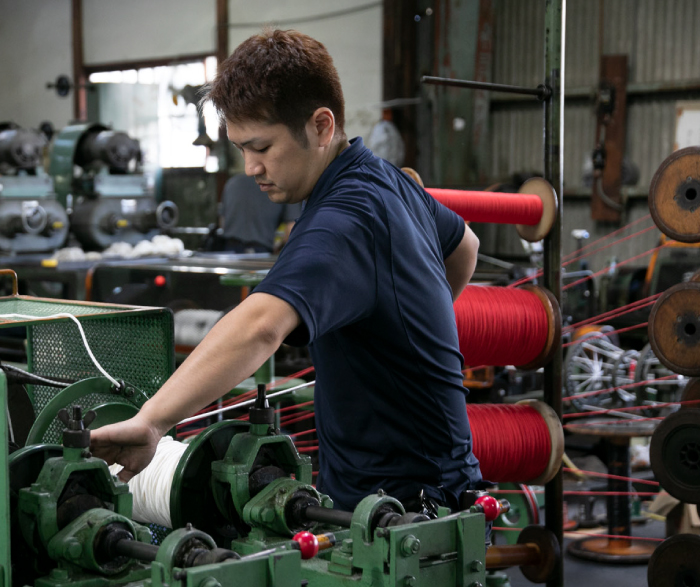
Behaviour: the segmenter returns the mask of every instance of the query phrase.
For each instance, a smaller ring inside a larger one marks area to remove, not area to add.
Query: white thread
[[[67,317],[74,321],[78,327],[80,333],[86,350],[93,363],[104,376],[114,385],[118,387],[120,383],[106,372],[97,360],[91,350],[89,345],[81,323],[74,315],[66,313],[59,313],[49,316],[41,317],[18,314],[6,314],[0,315],[0,318],[19,318],[25,320],[42,320]]]
[[[167,436],[159,441],[156,452],[152,461],[145,469],[128,481],[129,489],[133,496],[133,505],[132,520],[143,523],[154,523],[167,528],[172,528],[170,512],[170,496],[174,475],[180,459],[188,446]],[[120,464],[114,464],[109,467],[111,473],[116,476],[123,468]]]
[[[253,398],[253,399],[214,410],[183,419],[177,425],[183,424],[207,418],[220,413],[254,404],[257,398]],[[270,393],[266,395],[267,399],[291,393],[298,390],[315,385],[315,380],[313,381],[298,385],[278,392]]]

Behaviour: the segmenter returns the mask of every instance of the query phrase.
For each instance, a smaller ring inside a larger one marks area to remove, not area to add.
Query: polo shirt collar
[[[369,149],[365,147],[361,136],[350,140],[350,146],[343,150],[330,164],[324,171],[317,182],[309,197],[304,204],[304,209],[313,205],[327,193],[337,177],[345,170],[350,167],[360,163],[364,160],[372,157],[372,153]]]

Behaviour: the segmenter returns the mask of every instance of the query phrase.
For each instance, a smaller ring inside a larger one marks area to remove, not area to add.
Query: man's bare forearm
[[[446,276],[453,293],[453,300],[456,300],[469,282],[475,270],[479,245],[479,240],[467,224],[465,226],[465,232],[461,242],[453,252],[445,260]]]
[[[276,297],[265,294],[253,294],[222,318],[164,385],[142,408],[137,417],[145,419],[163,434],[177,423],[219,398],[255,372],[277,349],[284,339],[300,322],[299,316],[290,305]]]

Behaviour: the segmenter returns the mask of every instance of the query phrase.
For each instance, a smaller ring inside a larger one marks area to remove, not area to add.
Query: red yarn
[[[540,299],[532,291],[507,288],[475,286],[467,286],[454,304],[460,350],[467,365],[490,365],[499,366],[527,364],[537,358],[546,345],[549,326],[547,313]]]
[[[543,211],[542,200],[536,195],[531,194],[486,192],[431,188],[427,188],[427,192],[431,194],[435,199],[468,221],[490,223],[536,225],[541,219]]]
[[[527,405],[479,404],[468,404],[467,409],[472,435],[472,445],[474,454],[479,460],[483,479],[494,482],[525,482],[534,480],[546,471],[552,450],[550,434],[546,423],[538,411]]]

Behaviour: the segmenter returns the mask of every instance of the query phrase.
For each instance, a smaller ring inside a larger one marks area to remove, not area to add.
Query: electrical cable
[[[90,347],[81,323],[74,315],[66,313],[58,313],[53,315],[40,317],[13,313],[0,315],[0,319],[6,318],[10,319],[14,318],[18,318],[22,320],[41,321],[56,318],[68,318],[75,322],[78,327],[85,349],[93,363],[97,368],[115,387],[119,387],[119,383],[117,380],[107,373],[95,357]]]

